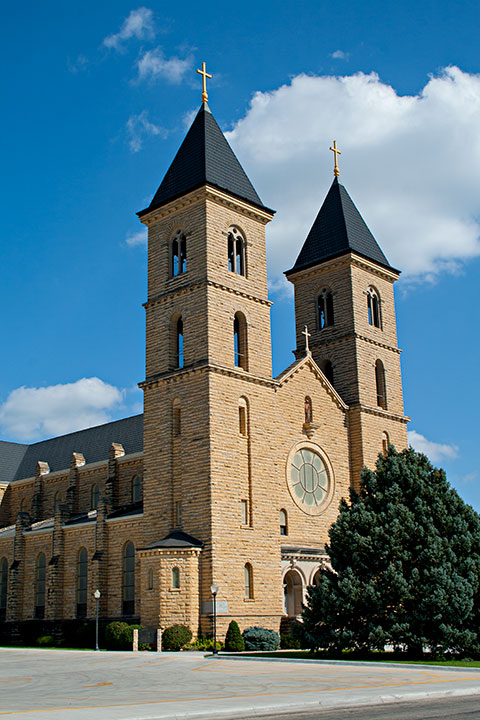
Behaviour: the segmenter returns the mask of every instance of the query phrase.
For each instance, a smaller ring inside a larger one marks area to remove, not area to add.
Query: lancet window
[[[35,578],[35,619],[43,619],[45,614],[45,600],[46,578],[46,561],[44,553],[40,553],[37,557],[36,561]]]
[[[179,229],[174,234],[171,241],[171,275],[174,277],[186,272],[187,268],[187,238],[185,232]]]
[[[381,360],[377,359],[375,365],[375,379],[376,383],[377,405],[382,408],[387,410],[387,401],[386,386],[385,371],[384,366]]]
[[[78,554],[77,561],[77,573],[76,596],[76,614],[77,618],[82,618],[87,616],[87,597],[88,575],[88,556],[86,548],[81,548]]]
[[[247,342],[247,329],[245,316],[240,312],[236,312],[234,319],[234,366],[248,370]]]
[[[322,329],[328,326],[332,326],[334,323],[333,295],[331,290],[325,287],[319,294],[317,300],[317,314],[318,328]]]
[[[367,304],[368,320],[369,324],[377,328],[381,328],[380,301],[378,293],[373,287],[369,287],[367,294]]]
[[[228,231],[228,270],[240,275],[245,275],[245,240],[242,234],[238,228],[231,226]]]
[[[134,615],[135,595],[135,549],[133,543],[129,541],[125,545],[123,550],[122,565],[122,615]]]

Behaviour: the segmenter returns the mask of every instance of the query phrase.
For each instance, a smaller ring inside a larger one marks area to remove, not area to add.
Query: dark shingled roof
[[[0,482],[10,482],[15,475],[21,463],[28,448],[29,445],[4,441],[0,441]]]
[[[291,273],[319,264],[327,260],[350,252],[354,252],[385,267],[394,270],[389,263],[343,185],[335,178],[297,259],[293,268],[285,273],[287,277]]]
[[[149,545],[145,549],[152,549],[165,547],[166,548],[170,547],[174,548],[197,547],[203,547],[203,542],[188,534],[180,530],[174,530],[162,539]]]
[[[215,120],[207,104],[202,104],[186,136],[153,199],[149,207],[138,213],[140,217],[150,211],[207,184],[224,191],[235,197],[246,201],[269,212],[274,212],[265,207]]]
[[[73,451],[83,453],[87,464],[108,459],[109,451],[112,442],[121,443],[127,454],[143,451],[143,414],[131,417],[101,425],[25,446],[24,456],[16,467],[16,471],[7,479],[14,480],[35,476],[37,461],[47,461],[51,472],[69,468]],[[3,463],[3,450],[0,445],[0,467]],[[12,445],[12,443],[2,443],[2,445]]]

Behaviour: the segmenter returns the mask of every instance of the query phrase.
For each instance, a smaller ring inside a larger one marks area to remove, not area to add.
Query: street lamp
[[[99,589],[98,589],[94,592],[94,596],[96,601],[96,645],[95,650],[99,652],[99,644],[98,640],[99,636],[99,600],[101,596],[101,593]]]
[[[219,587],[216,583],[212,583],[210,587],[211,593],[213,597],[213,654],[218,654],[216,643],[216,598],[218,591]]]

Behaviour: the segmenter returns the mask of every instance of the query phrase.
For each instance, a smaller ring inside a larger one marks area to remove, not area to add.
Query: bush
[[[133,641],[133,629],[142,629],[143,625],[130,624],[119,621],[115,621],[108,624],[105,629],[105,642],[107,649],[114,650],[131,650]]]
[[[273,630],[255,626],[245,629],[243,635],[246,650],[262,650],[266,651],[277,650],[280,644],[280,639],[278,633]]]
[[[280,635],[280,647],[283,649],[300,649],[301,645],[300,641],[294,637],[291,633],[285,633]]]
[[[53,636],[49,635],[43,635],[39,637],[38,637],[35,643],[39,646],[50,646],[54,645],[54,640]]]
[[[184,625],[180,624],[176,624],[164,630],[162,640],[162,646],[165,650],[178,651],[190,643],[192,637],[192,633],[190,629]]]
[[[193,641],[188,649],[202,651],[207,652],[213,650],[213,636],[205,636],[203,637],[199,637],[194,641]],[[224,644],[217,639],[216,644],[217,651],[224,650]]]
[[[237,652],[245,650],[245,642],[242,636],[238,625],[236,621],[232,620],[229,625],[226,635],[225,640],[225,650],[232,652]]]

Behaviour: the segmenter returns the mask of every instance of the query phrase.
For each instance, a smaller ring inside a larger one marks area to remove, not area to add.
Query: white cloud
[[[146,247],[147,243],[147,234],[146,230],[141,230],[133,234],[127,235],[126,240],[126,244],[131,247],[136,247],[141,246]]]
[[[74,74],[86,70],[89,62],[87,57],[80,53],[74,61],[69,61],[68,66],[70,71]]]
[[[183,59],[175,57],[166,60],[160,46],[144,53],[137,63],[138,75],[139,80],[155,80],[161,78],[172,84],[179,84],[182,80],[184,75],[191,67],[192,61],[191,56]]]
[[[153,136],[160,135],[165,138],[168,132],[160,126],[156,125],[148,120],[148,114],[146,110],[143,110],[142,112],[136,115],[131,115],[126,123],[127,133],[129,137],[129,146],[132,152],[137,152],[143,147],[143,141],[146,136]]]
[[[138,40],[147,39],[152,39],[154,35],[153,11],[145,7],[141,7],[131,11],[129,15],[124,21],[119,32],[108,36],[104,39],[103,44],[108,48],[113,48],[117,50],[121,50],[123,46],[124,41],[134,37]]]
[[[281,283],[282,272],[292,266],[314,220],[332,179],[333,158],[329,148],[335,138],[341,151],[340,164],[341,179],[391,263],[411,279],[434,279],[440,272],[456,270],[462,262],[479,255],[480,187],[480,75],[467,74],[454,66],[429,79],[419,95],[401,96],[374,73],[316,77],[301,75],[274,91],[255,94],[248,111],[227,136],[266,204],[280,210],[269,228],[269,256],[273,285]]]
[[[333,59],[341,59],[348,60],[349,56],[349,53],[347,53],[339,49],[330,54]]]
[[[415,431],[408,431],[407,434],[409,444],[418,452],[425,454],[432,462],[437,463],[446,458],[450,458],[452,459],[458,457],[458,453],[459,449],[457,445],[442,444],[431,441],[427,439],[422,435]]]
[[[84,378],[72,383],[36,388],[21,387],[12,391],[0,408],[0,423],[6,435],[22,441],[30,441],[49,436],[55,436],[111,421],[111,412],[121,406],[125,392],[95,377]]]

